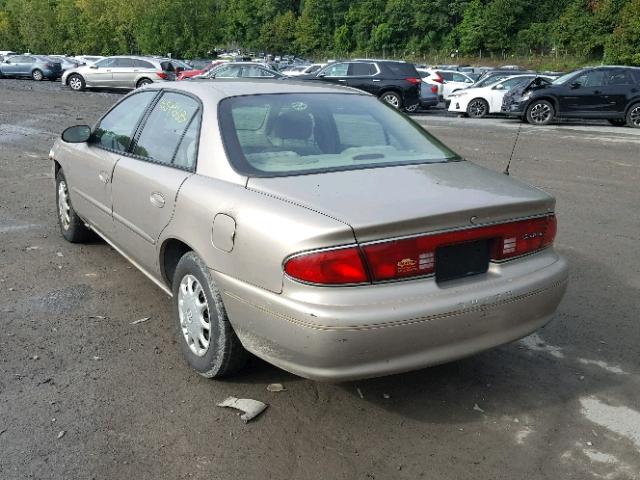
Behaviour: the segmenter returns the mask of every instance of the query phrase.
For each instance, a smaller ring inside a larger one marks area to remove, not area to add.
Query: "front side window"
[[[337,63],[339,64],[334,64],[326,68],[323,72],[326,77],[342,77],[347,76],[349,64],[345,63]]]
[[[215,78],[238,78],[240,75],[240,67],[236,66],[227,66],[219,69],[214,72]]]
[[[108,58],[103,60],[102,60],[95,63],[95,66],[102,68],[113,67],[115,63],[116,59],[112,58]]]
[[[170,92],[164,93],[151,112],[145,123],[141,133],[134,146],[132,153],[156,162],[168,165],[172,164],[177,150],[187,130],[191,125],[196,115],[199,111],[199,103],[194,99],[185,95]],[[180,161],[188,162],[184,154]]]
[[[293,94],[271,95],[265,94],[229,98],[221,102],[218,114],[223,136],[233,167],[242,174],[249,176],[281,176],[404,164],[438,163],[459,159],[456,155],[417,125],[376,99],[368,96],[341,94]]]
[[[125,99],[111,110],[100,122],[92,134],[90,142],[94,145],[99,147],[118,152],[126,152],[131,142],[132,137],[139,122],[147,107],[158,92],[150,91],[135,94]]]
[[[602,70],[593,70],[580,75],[574,79],[572,83],[578,84],[583,87],[598,87],[604,85],[605,72]]]

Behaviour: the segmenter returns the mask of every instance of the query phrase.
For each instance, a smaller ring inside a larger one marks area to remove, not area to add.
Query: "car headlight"
[[[522,101],[524,101],[528,100],[531,96],[532,92],[530,91],[525,93],[524,93],[521,98]]]

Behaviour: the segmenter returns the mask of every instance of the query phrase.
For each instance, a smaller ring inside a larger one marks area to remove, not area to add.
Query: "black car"
[[[356,60],[331,63],[313,75],[302,75],[295,78],[300,80],[323,81],[344,85],[363,90],[377,96],[384,101],[396,108],[411,111],[416,110],[420,102],[420,88],[422,81],[413,64],[402,62],[382,60]]]
[[[512,100],[505,113],[525,119],[531,124],[544,125],[559,117],[566,118],[605,119],[614,125],[621,126],[626,124],[632,127],[640,128],[640,67],[603,66],[583,69],[563,75],[549,84],[532,85],[519,99]]]

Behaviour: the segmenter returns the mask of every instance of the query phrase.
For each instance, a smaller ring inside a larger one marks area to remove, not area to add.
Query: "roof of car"
[[[234,78],[232,79],[218,79],[214,80],[198,79],[175,82],[155,83],[144,88],[155,88],[179,90],[191,93],[203,99],[207,98],[213,102],[217,102],[224,98],[247,95],[266,94],[307,93],[319,93],[366,94],[362,91],[347,87],[320,82],[313,82],[293,80],[274,80],[266,79],[258,81],[251,79]]]

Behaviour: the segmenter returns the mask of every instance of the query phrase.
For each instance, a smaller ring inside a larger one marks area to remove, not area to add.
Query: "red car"
[[[182,80],[196,76],[207,72],[213,68],[225,62],[224,60],[216,60],[201,69],[185,70],[180,72],[177,77],[177,80]]]

